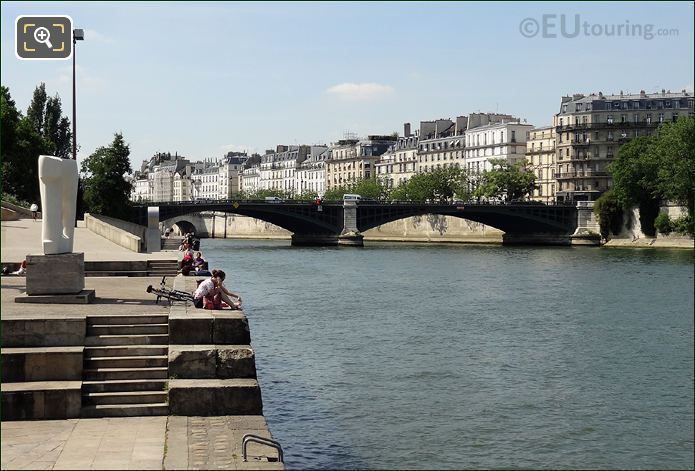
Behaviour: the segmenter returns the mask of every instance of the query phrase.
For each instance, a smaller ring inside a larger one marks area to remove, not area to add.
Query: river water
[[[228,273],[227,286],[242,294],[250,325],[266,416],[274,437],[282,443],[288,468],[684,468],[693,468],[693,251],[586,248],[527,248],[495,246],[370,244],[363,248],[292,248],[287,241],[207,240],[202,245],[208,260]]]

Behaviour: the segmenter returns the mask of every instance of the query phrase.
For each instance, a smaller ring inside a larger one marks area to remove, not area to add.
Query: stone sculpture
[[[38,160],[40,189],[42,209],[42,235],[43,251],[45,255],[71,253],[73,249],[74,231],[76,212],[76,203],[78,183],[77,161],[53,156],[41,155]]]

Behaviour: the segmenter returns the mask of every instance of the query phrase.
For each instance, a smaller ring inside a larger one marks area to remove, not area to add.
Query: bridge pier
[[[291,235],[291,246],[335,246],[339,245],[339,237],[335,234],[300,234],[296,233]]]
[[[361,234],[343,234],[338,237],[338,244],[341,246],[349,246],[360,247],[364,246],[363,240],[364,236]]]
[[[503,245],[544,245],[567,246],[571,245],[571,240],[570,235],[566,234],[531,233],[527,234],[521,233],[505,233],[502,237],[502,241]]]

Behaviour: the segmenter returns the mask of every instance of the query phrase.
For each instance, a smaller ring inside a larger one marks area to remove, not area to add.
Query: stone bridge
[[[202,212],[220,212],[247,216],[271,223],[292,232],[292,245],[362,245],[362,232],[389,222],[414,216],[433,214],[463,218],[496,228],[504,232],[503,244],[570,245],[570,237],[577,228],[580,211],[587,210],[573,205],[553,205],[522,203],[510,204],[459,204],[363,201],[359,202],[324,202],[320,208],[312,202],[285,201],[275,202],[238,200],[240,201],[178,202],[154,203],[147,205],[136,205],[133,209],[132,221],[159,230],[158,222],[178,219],[179,226],[186,231],[185,225],[196,226],[186,219],[193,219]]]

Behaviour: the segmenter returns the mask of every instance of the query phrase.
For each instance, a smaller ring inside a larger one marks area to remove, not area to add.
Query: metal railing
[[[278,453],[278,461],[285,463],[284,462],[284,454],[280,443],[272,439],[252,434],[245,434],[242,439],[242,458],[244,462],[247,462],[247,445],[251,442],[255,442],[260,444],[269,446],[276,449]]]

